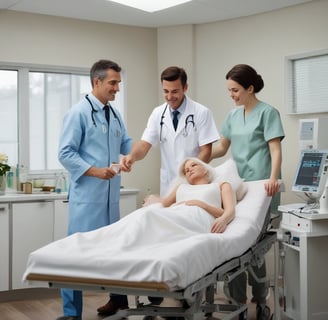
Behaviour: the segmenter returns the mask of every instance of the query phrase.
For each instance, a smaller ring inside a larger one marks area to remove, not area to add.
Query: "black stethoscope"
[[[85,97],[86,99],[89,103],[91,107],[91,118],[94,126],[97,127],[97,125],[94,117],[94,113],[99,111],[95,109],[91,101],[88,96],[88,93]],[[109,106],[110,110],[113,114],[115,119],[118,121],[120,127],[121,129],[121,123],[119,118],[114,110],[110,104]]]
[[[194,114],[190,114],[186,117],[185,122],[183,136],[186,137],[188,136],[188,132],[187,127],[188,129],[188,124],[192,124],[192,126],[196,131],[194,119]],[[159,138],[160,142],[161,142],[165,141],[162,139],[162,134],[164,122],[163,120],[165,117],[165,115],[168,105],[167,103],[166,105],[163,112],[161,116],[160,127],[160,134]]]

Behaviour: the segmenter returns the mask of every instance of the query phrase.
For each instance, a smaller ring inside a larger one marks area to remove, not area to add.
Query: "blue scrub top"
[[[112,223],[118,220],[120,215],[119,209],[120,189],[120,176],[116,176],[112,179],[106,180],[83,175],[91,167],[109,167],[113,161],[119,163],[120,154],[128,154],[131,149],[131,139],[127,134],[123,121],[118,111],[114,109],[115,115],[111,110],[109,123],[108,125],[102,103],[93,95],[89,93],[89,97],[96,112],[93,112],[94,123],[92,119],[92,110],[88,101],[83,99],[65,114],[59,148],[59,159],[70,175],[69,200],[69,227],[68,234],[93,230]]]

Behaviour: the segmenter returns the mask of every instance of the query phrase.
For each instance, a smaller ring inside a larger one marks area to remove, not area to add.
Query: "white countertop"
[[[59,200],[63,200],[67,198],[67,192],[63,193],[48,192],[36,191],[31,194],[25,194],[25,193],[13,190],[8,190],[4,195],[0,195],[0,203],[11,202],[17,202],[36,201]]]
[[[26,194],[22,192],[8,189],[4,195],[0,195],[0,203],[15,202],[37,201],[58,200],[65,200],[67,197],[67,192],[58,193],[54,192],[33,191],[33,193],[31,194]],[[120,191],[121,195],[135,194],[139,192],[139,189],[131,188],[121,188]]]

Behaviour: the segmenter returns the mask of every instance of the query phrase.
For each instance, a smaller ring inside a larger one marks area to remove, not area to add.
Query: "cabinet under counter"
[[[22,276],[25,270],[28,257],[31,252],[51,242],[59,239],[65,237],[67,233],[68,217],[68,208],[67,193],[62,193],[58,194],[53,192],[49,193],[22,194],[13,192],[0,196],[0,249],[1,254],[0,261],[0,291],[4,291],[27,288],[22,281]],[[138,189],[129,189],[125,188],[121,190],[120,205],[121,217],[135,210],[137,205],[137,199]]]

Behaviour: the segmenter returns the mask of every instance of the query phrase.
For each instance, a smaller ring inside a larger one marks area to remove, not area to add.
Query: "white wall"
[[[221,22],[190,26],[190,25],[154,29],[133,27],[5,11],[0,11],[0,62],[20,62],[89,68],[94,61],[100,58],[108,58],[117,61],[127,73],[127,119],[128,131],[133,138],[139,139],[142,133],[148,117],[153,107],[162,101],[159,78],[161,71],[169,65],[179,65],[184,67],[188,73],[190,86],[188,95],[211,108],[219,128],[227,113],[233,105],[226,88],[225,75],[234,64],[245,63],[252,64],[263,77],[265,86],[259,97],[279,109],[286,134],[283,144],[283,177],[288,191],[282,197],[283,202],[299,201],[290,191],[298,156],[298,120],[302,116],[293,116],[285,114],[284,97],[285,78],[284,71],[284,57],[288,55],[328,48],[328,31],[328,0],[320,0],[267,13]],[[150,187],[151,192],[158,192],[159,176],[159,154],[157,148],[144,160],[137,163],[132,173],[123,175],[123,185],[141,188],[139,203]],[[311,114],[304,117],[323,116]]]
[[[194,57],[195,47],[194,49],[195,41],[194,37],[195,33],[195,25],[183,25],[181,26],[175,26],[163,28],[159,28],[157,32],[158,67],[159,75],[167,66],[174,65],[181,66],[186,70],[188,78],[188,84],[189,86],[187,94],[192,97],[194,90],[194,82],[196,77],[195,72],[195,64]]]

